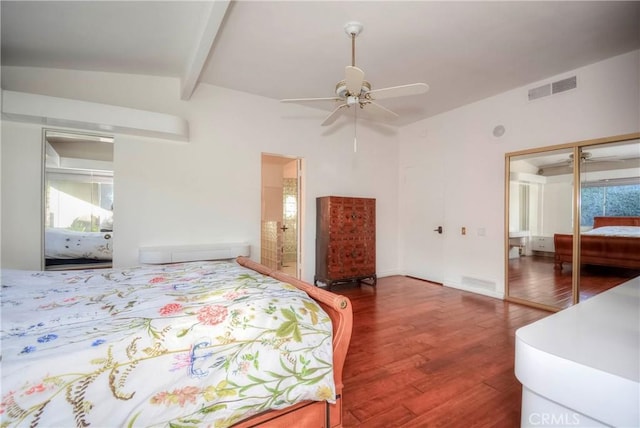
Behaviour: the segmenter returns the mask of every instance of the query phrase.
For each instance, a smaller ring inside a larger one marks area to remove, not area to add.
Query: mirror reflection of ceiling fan
[[[583,164],[587,164],[594,163],[592,164],[603,163],[620,162],[624,162],[628,160],[637,159],[634,157],[624,157],[612,155],[613,156],[598,156],[594,157],[591,152],[582,152],[580,155],[580,162]],[[550,169],[555,170],[563,170],[568,169],[569,171],[573,168],[574,160],[573,154],[569,154],[565,160],[557,162],[553,162],[548,164],[540,165],[538,172],[539,175],[545,175]]]
[[[353,21],[346,24],[343,29],[352,40],[352,65],[345,67],[345,79],[338,82],[335,87],[335,96],[323,98],[308,98],[284,99],[280,102],[334,101],[340,103],[322,123],[322,127],[334,123],[342,113],[353,106],[358,106],[374,116],[386,120],[392,120],[398,117],[396,113],[380,105],[375,101],[387,98],[415,95],[427,92],[430,87],[424,83],[417,83],[378,89],[372,89],[372,85],[364,79],[364,71],[355,66],[355,39],[363,31],[363,24]]]

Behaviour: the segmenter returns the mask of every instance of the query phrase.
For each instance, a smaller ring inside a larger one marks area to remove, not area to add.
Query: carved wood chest
[[[375,220],[376,212],[376,200],[372,198],[364,198],[327,196],[317,198],[316,203],[316,273],[314,277],[314,284],[321,282],[326,284],[329,289],[334,283],[369,280],[367,284],[376,285],[376,224]]]

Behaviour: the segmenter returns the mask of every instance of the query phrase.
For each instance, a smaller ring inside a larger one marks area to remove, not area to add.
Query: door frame
[[[262,177],[263,170],[265,163],[265,156],[271,159],[278,158],[284,164],[294,161],[296,162],[297,194],[297,207],[296,230],[296,270],[295,277],[299,279],[303,278],[303,251],[302,247],[303,237],[304,202],[303,193],[303,161],[302,157],[270,153],[268,152],[261,152],[261,208],[265,204]],[[260,223],[263,220],[261,214]],[[261,246],[262,236],[259,242]],[[260,246],[259,254],[262,252]]]

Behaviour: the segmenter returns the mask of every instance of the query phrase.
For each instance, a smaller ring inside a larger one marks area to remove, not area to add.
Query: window
[[[600,183],[584,183],[581,192],[581,226],[593,226],[595,216],[640,216],[640,184],[615,184],[603,185]]]
[[[113,181],[112,173],[99,171],[94,172],[90,171],[56,172],[47,171],[45,228],[62,228],[70,230],[86,232],[112,231]]]

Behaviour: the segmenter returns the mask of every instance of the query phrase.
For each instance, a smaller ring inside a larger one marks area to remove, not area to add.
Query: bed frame
[[[314,286],[278,271],[269,268],[245,257],[238,257],[237,262],[241,265],[256,271],[292,285],[304,291],[317,302],[327,313],[332,320],[333,328],[333,341],[334,379],[336,387],[336,404],[325,402],[304,402],[281,410],[265,412],[240,422],[233,426],[237,428],[262,427],[286,427],[290,426],[336,428],[342,427],[342,391],[343,387],[342,374],[345,360],[350,341],[353,321],[352,308],[349,299]]]
[[[580,240],[580,263],[584,264],[635,269],[640,269],[640,238],[616,236],[581,235]],[[561,270],[563,263],[572,263],[573,235],[569,234],[554,234],[555,260],[554,269]],[[594,228],[609,226],[640,226],[640,216],[603,217],[594,217]]]

